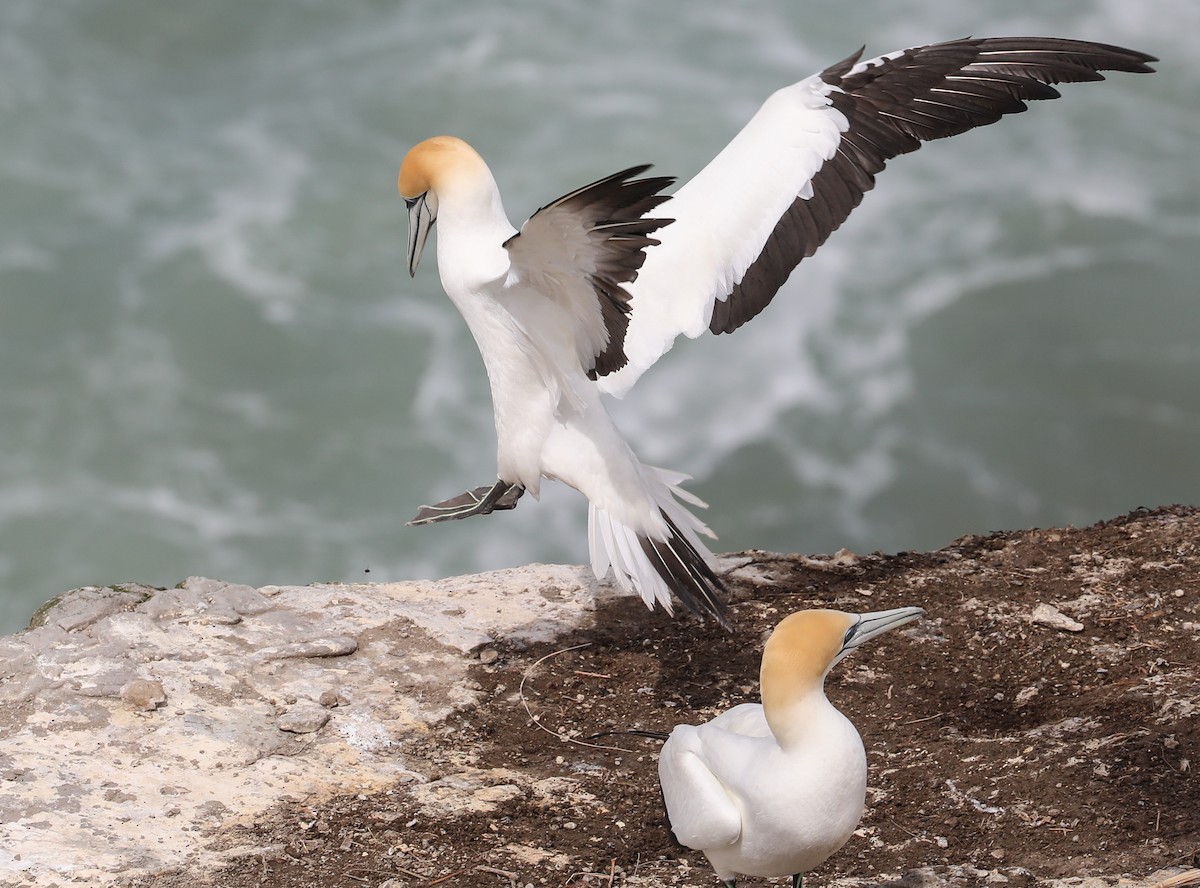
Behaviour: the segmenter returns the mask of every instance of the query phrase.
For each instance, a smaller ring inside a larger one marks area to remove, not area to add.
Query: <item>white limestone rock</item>
[[[395,746],[457,708],[474,705],[477,689],[466,679],[477,649],[501,639],[526,643],[549,639],[589,621],[597,585],[582,567],[537,566],[441,581],[366,585],[269,586],[259,589],[197,577],[167,591],[138,586],[81,589],[61,596],[40,611],[31,629],[0,639],[0,885],[105,884],[117,873],[130,876],[185,866],[217,866],[223,858],[203,838],[207,828],[248,821],[283,798],[376,788],[406,777],[419,787],[427,776],[409,771]]]

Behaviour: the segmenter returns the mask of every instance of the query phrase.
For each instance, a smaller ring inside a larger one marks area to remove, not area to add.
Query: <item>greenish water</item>
[[[643,459],[691,472],[723,549],[856,550],[933,548],[967,532],[1098,520],[1142,505],[1200,501],[1200,99],[1200,7],[1190,0],[949,3],[945,0],[858,3],[849,8],[774,0],[732,8],[683,2],[580,4],[210,2],[186,5],[134,0],[10,0],[0,6],[0,632],[19,628],[42,600],[76,585],[133,581],[169,585],[195,573],[252,583],[427,577],[529,562],[586,560],[583,500],[559,488],[509,514],[453,526],[404,528],[416,506],[494,477],[491,413],[480,359],[430,267],[410,281],[403,266],[406,213],[394,190],[395,169],[410,144],[440,131],[466,136],[490,161],[515,222],[569,188],[638,161],[685,178],[711,158],[767,94],[867,44],[873,53],[965,34],[1053,34],[1126,44],[1163,57],[1158,75],[1063,87],[1064,99],[895,161],[851,220],[797,272],[765,316],[733,336],[682,344],[613,410]]]

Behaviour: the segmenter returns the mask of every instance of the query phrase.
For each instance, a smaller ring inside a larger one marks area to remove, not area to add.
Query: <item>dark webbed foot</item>
[[[481,486],[434,505],[422,505],[414,519],[407,522],[407,526],[418,526],[442,521],[462,519],[476,515],[485,515],[497,510],[510,510],[516,507],[518,500],[525,491],[522,486],[498,480],[494,486]]]

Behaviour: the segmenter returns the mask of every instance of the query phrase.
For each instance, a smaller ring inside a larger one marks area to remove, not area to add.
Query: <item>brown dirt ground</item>
[[[408,787],[281,808],[234,840],[271,850],[243,857],[215,879],[231,888],[311,886],[525,886],[716,885],[702,855],[677,845],[665,822],[656,777],[657,740],[620,734],[589,740],[596,733],[628,728],[667,731],[678,722],[699,722],[734,704],[756,700],[761,639],[784,615],[802,608],[833,607],[856,612],[919,604],[927,619],[870,643],[830,674],[827,695],[860,728],[870,764],[867,810],[856,836],[805,882],[816,886],[854,877],[863,885],[1032,884],[1050,878],[1126,873],[1142,876],[1168,866],[1200,863],[1200,509],[1175,507],[1138,512],[1085,529],[1020,531],[960,539],[940,552],[817,559],[749,552],[729,577],[737,630],[732,635],[690,619],[667,619],[626,598],[603,606],[593,627],[549,645],[519,649],[497,646],[498,660],[475,668],[485,703],[457,714],[396,752],[451,781],[457,773],[485,774],[485,810],[443,817],[414,801]],[[1045,602],[1085,625],[1075,633],[1029,621],[1031,612]],[[941,880],[923,881],[910,871],[931,866]],[[739,886],[782,884],[746,878]]]

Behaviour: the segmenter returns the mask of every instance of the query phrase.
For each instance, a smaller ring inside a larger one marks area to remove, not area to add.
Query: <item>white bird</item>
[[[601,400],[601,392],[621,396],[681,335],[731,332],[764,309],[797,264],[815,251],[857,205],[889,158],[918,149],[922,141],[953,135],[1026,109],[1025,101],[1058,97],[1052,83],[1103,79],[1099,70],[1148,72],[1152,56],[1114,46],[1053,38],[962,39],[915,48],[860,62],[860,53],[773,94],[724,150],[670,198],[662,194],[672,178],[635,178],[649,167],[635,166],[578,189],[541,208],[517,231],[508,221],[495,180],[481,156],[461,139],[441,135],[412,147],[401,166],[397,185],[409,208],[408,268],[414,275],[429,231],[439,221],[438,262],[443,287],[468,324],[482,355],[491,387],[497,438],[497,482],[422,509],[410,524],[422,524],[513,508],[525,489],[537,497],[541,478],[561,480],[588,497],[591,565],[599,579],[612,568],[618,585],[671,612],[672,592],[688,608],[729,624],[713,557],[698,536],[714,534],[686,507],[705,505],[680,487],[687,475],[642,464],[617,432]]]
[[[867,768],[864,746],[855,727],[824,695],[824,679],[834,665],[867,640],[923,616],[921,608],[909,607],[858,615],[832,610],[797,611],[780,622],[764,646],[760,674],[761,704],[740,704],[699,726],[677,725],[660,751],[659,774],[671,829],[680,843],[704,853],[721,881],[734,888],[736,875],[772,878],[791,875],[793,888],[799,888],[803,876],[843,846],[857,826],[864,809]]]

